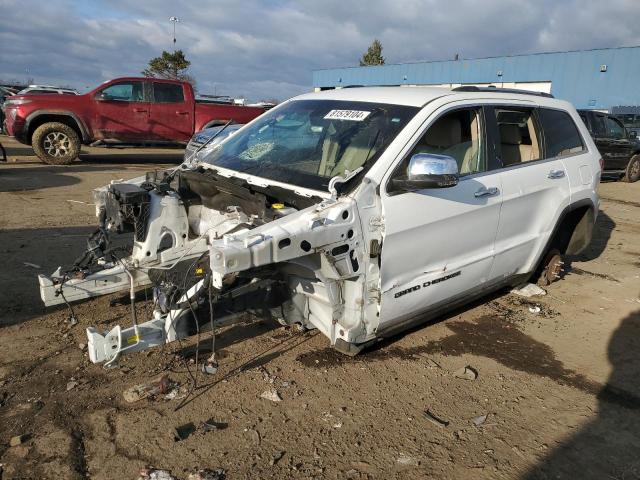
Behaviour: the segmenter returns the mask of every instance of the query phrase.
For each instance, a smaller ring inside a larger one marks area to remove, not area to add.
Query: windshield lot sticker
[[[371,112],[367,111],[347,110],[332,110],[323,118],[329,120],[339,120],[358,121],[362,121],[368,117]]]

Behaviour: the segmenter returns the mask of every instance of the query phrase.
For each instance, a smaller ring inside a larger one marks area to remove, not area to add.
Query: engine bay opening
[[[335,344],[339,335],[342,341],[368,334],[361,320],[365,282],[360,263],[366,260],[359,235],[360,225],[351,199],[321,198],[274,185],[257,184],[238,177],[227,177],[212,169],[200,167],[194,170],[178,169],[167,172],[152,172],[129,182],[112,184],[94,191],[99,227],[87,244],[87,251],[71,267],[61,268],[50,277],[40,276],[41,294],[46,305],[69,302],[129,289],[132,313],[132,327],[101,333],[94,329],[87,329],[91,361],[112,364],[121,354],[140,350],[192,335],[213,320],[248,312],[273,319],[284,325],[298,324],[306,328],[319,328]],[[135,290],[151,286],[153,293],[153,316],[148,322],[137,323]],[[117,247],[115,239],[128,235],[131,241],[128,248]]]

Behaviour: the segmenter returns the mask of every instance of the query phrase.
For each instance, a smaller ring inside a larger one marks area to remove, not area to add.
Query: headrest
[[[501,144],[520,145],[522,141],[522,138],[519,126],[514,124],[502,124],[499,126],[501,139]]]
[[[428,130],[424,142],[427,145],[435,147],[446,148],[461,143],[462,134],[461,131],[461,125],[459,119],[454,117],[445,117],[438,119]]]

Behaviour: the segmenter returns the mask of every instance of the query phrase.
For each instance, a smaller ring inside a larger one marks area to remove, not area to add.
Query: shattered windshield
[[[266,113],[250,126],[216,147],[202,159],[209,164],[307,188],[327,191],[329,181],[332,177],[354,171],[362,166],[366,168],[373,163],[419,109],[414,107],[364,102],[321,100],[301,100],[290,102]]]

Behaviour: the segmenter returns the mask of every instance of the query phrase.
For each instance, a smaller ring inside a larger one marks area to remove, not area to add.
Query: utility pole
[[[168,19],[173,23],[173,49],[175,54],[176,46],[176,23],[180,22],[180,20],[178,17],[174,16],[173,16]]]
[[[176,50],[176,23],[180,22],[179,18],[175,16],[173,16],[168,19],[173,23],[173,46],[174,58],[175,56]],[[175,58],[174,59],[174,79],[178,78],[177,77],[177,66],[175,63]]]

